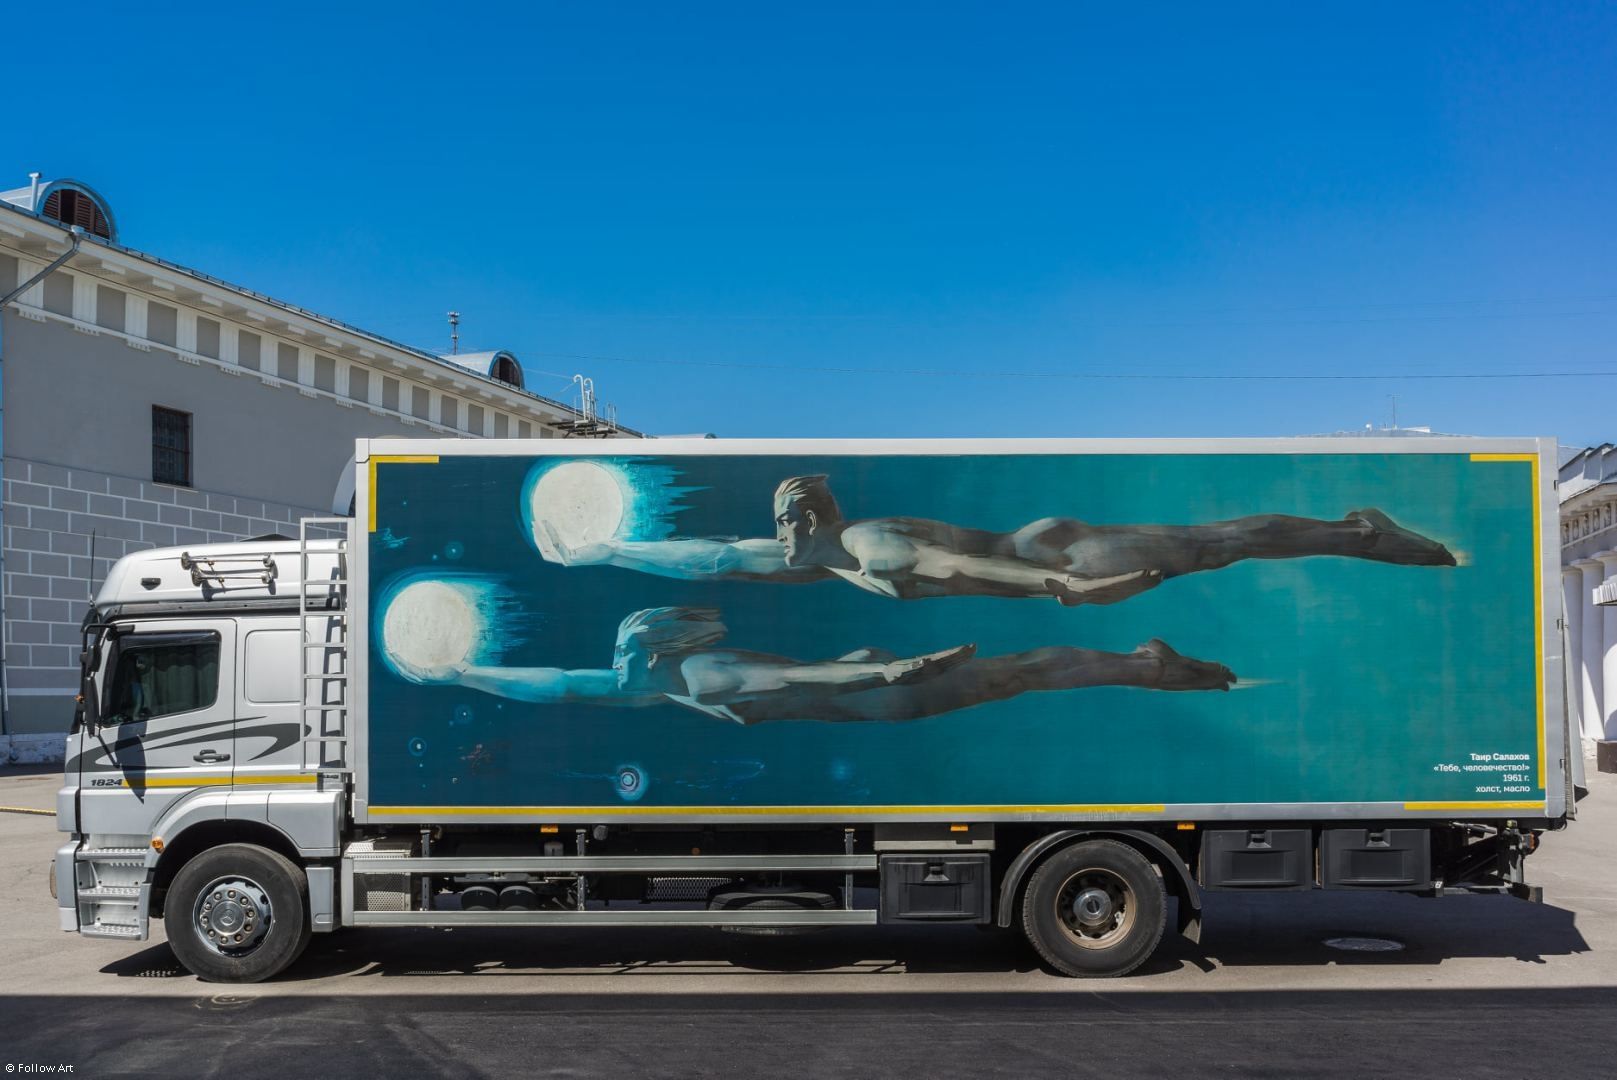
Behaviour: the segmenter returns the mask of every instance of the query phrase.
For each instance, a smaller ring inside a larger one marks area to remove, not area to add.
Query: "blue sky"
[[[852,5],[394,5],[276,5],[274,16],[229,6],[75,9],[100,46],[73,45],[40,26],[37,51],[8,50],[11,103],[0,148],[0,187],[24,184],[29,169],[85,180],[110,199],[125,243],[418,346],[447,349],[446,310],[463,312],[463,347],[512,349],[538,392],[566,397],[570,373],[588,373],[625,423],[653,432],[713,431],[723,435],[1290,435],[1387,423],[1395,400],[1400,422],[1475,434],[1548,434],[1579,445],[1617,438],[1617,6],[1593,4]],[[1473,374],[1611,372],[1574,379],[1191,380],[1156,376]]]

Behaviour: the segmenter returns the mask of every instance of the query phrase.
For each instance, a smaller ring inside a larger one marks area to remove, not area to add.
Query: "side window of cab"
[[[102,713],[105,723],[118,724],[144,721],[210,708],[218,698],[221,641],[217,631],[187,631],[170,633],[134,634],[119,639],[113,662],[112,676]]]

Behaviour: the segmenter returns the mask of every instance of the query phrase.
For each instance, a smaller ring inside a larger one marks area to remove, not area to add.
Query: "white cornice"
[[[1617,482],[1604,482],[1573,494],[1559,504],[1562,516],[1566,517],[1611,505],[1617,504]]]
[[[339,356],[441,389],[452,386],[457,394],[490,403],[520,419],[547,424],[579,419],[577,412],[568,406],[478,375],[469,370],[327,318],[95,238],[87,238],[67,267],[74,272],[108,279],[126,290],[158,297],[164,304],[185,304],[205,311],[210,317],[231,319],[253,332],[276,334]],[[69,248],[62,228],[8,207],[0,209],[0,248],[26,259],[52,259]]]

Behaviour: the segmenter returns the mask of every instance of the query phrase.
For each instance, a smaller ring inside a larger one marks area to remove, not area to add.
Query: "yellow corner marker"
[[[376,466],[380,463],[385,464],[426,463],[438,463],[440,459],[438,455],[382,455],[370,457],[367,464],[368,480],[368,505],[367,510],[368,532],[376,532],[377,480]]]

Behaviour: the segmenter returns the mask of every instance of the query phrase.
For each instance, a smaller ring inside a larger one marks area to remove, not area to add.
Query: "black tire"
[[[1100,839],[1080,842],[1056,851],[1037,868],[1024,891],[1022,919],[1024,933],[1037,952],[1058,972],[1073,977],[1117,977],[1134,970],[1152,954],[1163,936],[1167,906],[1164,885],[1153,864],[1132,847],[1116,841]]]
[[[276,852],[250,844],[227,844],[203,852],[181,867],[170,887],[165,908],[165,927],[171,947],[182,964],[204,982],[256,983],[279,974],[298,958],[310,942],[307,877],[300,867]],[[223,937],[223,942],[209,938],[209,933]]]

